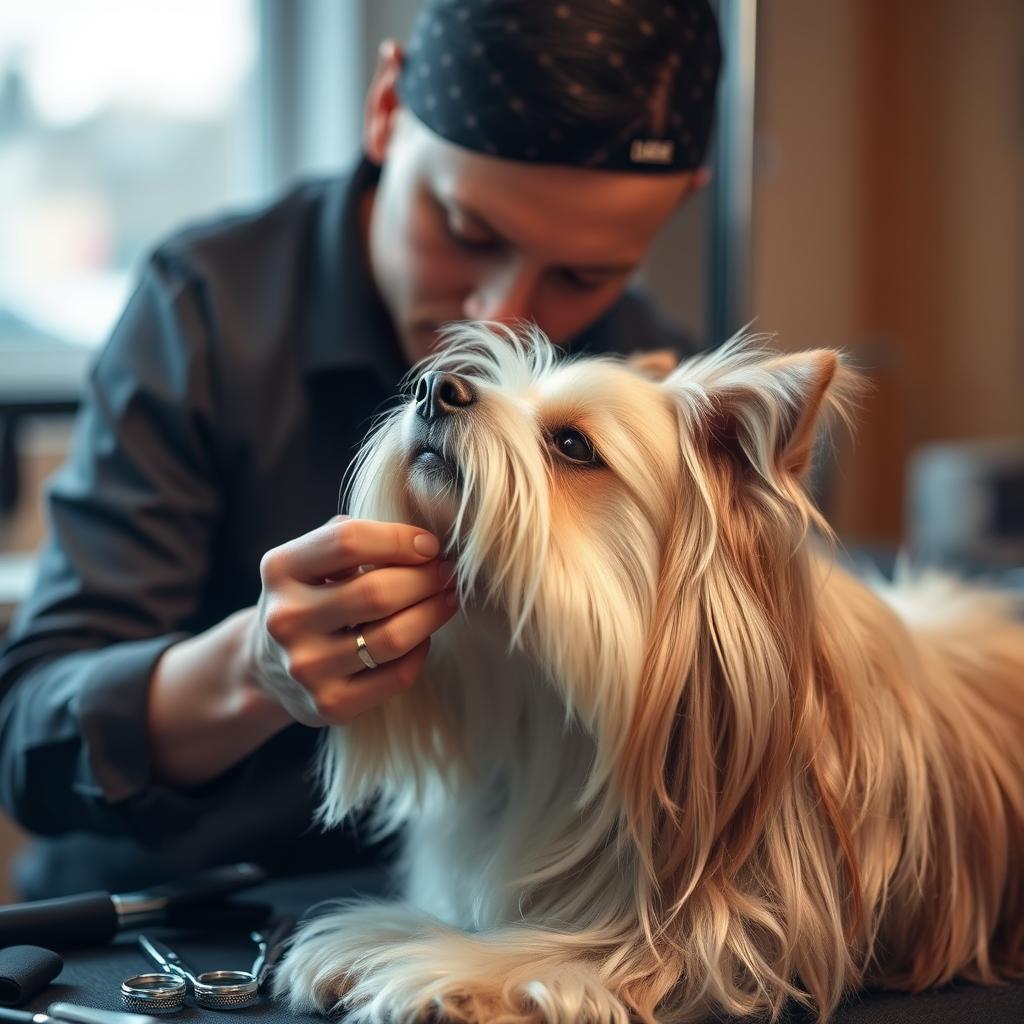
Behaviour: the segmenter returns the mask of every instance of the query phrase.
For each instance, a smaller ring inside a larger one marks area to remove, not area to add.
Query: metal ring
[[[361,632],[356,632],[356,640],[357,654],[364,665],[369,669],[374,669],[378,667],[377,663],[373,659],[369,652],[364,638]]]
[[[240,1009],[251,1005],[259,998],[259,986],[253,975],[249,972],[226,970],[204,972],[195,977],[193,984],[193,994],[198,1005],[211,1009]]]
[[[145,973],[126,978],[120,986],[122,1005],[128,1010],[153,1014],[158,1014],[174,1012],[181,1008],[185,1000],[187,988],[184,979],[165,973]]]

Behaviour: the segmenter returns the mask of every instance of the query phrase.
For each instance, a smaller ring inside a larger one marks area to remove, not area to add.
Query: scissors
[[[160,968],[161,973],[137,975],[124,981],[121,986],[122,1000],[126,1008],[157,1013],[173,1012],[183,1005],[190,984],[197,1004],[208,1008],[224,1010],[250,1006],[257,1000],[277,962],[283,954],[288,939],[297,924],[296,917],[283,914],[273,922],[267,932],[254,931],[249,934],[259,950],[250,971],[212,971],[195,974],[174,951],[165,944],[142,935],[138,939],[139,946],[150,961]]]
[[[142,952],[163,974],[136,975],[122,983],[122,1000],[137,1009],[148,1004],[150,1011],[169,1012],[181,1006],[189,986],[197,1004],[208,1009],[225,1010],[246,1008],[254,1004],[259,997],[259,984],[256,976],[252,971],[220,970],[196,973],[166,944],[140,934],[137,941]],[[159,1008],[152,1004],[160,1002]]]

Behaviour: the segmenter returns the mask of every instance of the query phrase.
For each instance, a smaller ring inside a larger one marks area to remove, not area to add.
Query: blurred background
[[[686,205],[659,238],[641,278],[665,308],[706,343],[716,343],[751,319],[783,348],[841,346],[872,381],[852,438],[840,433],[816,483],[820,498],[845,547],[886,556],[902,546],[927,559],[1017,580],[1024,561],[1024,3],[1014,0],[719,0],[727,74],[721,93],[714,187]],[[0,631],[31,579],[34,549],[44,529],[42,497],[45,480],[64,456],[79,382],[118,317],[146,253],[170,231],[193,219],[263,203],[299,176],[336,174],[349,167],[359,150],[362,101],[380,39],[407,36],[417,0],[4,0],[0,6]],[[0,898],[5,897],[3,865],[20,836],[0,820]]]

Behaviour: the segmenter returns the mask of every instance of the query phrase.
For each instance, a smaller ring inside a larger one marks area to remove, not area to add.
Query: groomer
[[[433,633],[455,613],[436,539],[417,527],[336,518],[338,486],[376,411],[397,393],[403,373],[430,350],[440,325],[460,318],[531,319],[572,352],[693,347],[626,286],[662,224],[708,177],[703,169],[720,65],[717,27],[706,0],[566,0],[431,0],[422,9],[408,48],[385,42],[366,102],[363,160],[347,177],[303,184],[266,209],[183,231],[158,248],[87,382],[70,457],[49,488],[49,527],[35,587],[19,611],[0,659],[0,797],[7,812],[37,837],[17,868],[16,883],[27,898],[102,887],[120,891],[210,864],[255,859],[277,873],[354,866],[384,855],[360,838],[358,826],[324,835],[311,823],[317,795],[309,772],[322,728],[347,722],[416,682]]]

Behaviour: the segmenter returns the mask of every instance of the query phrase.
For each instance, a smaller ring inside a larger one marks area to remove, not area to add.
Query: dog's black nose
[[[422,376],[417,385],[415,394],[416,412],[419,417],[428,422],[435,420],[469,406],[476,402],[476,393],[470,381],[456,373],[444,373],[440,371],[429,371]]]

